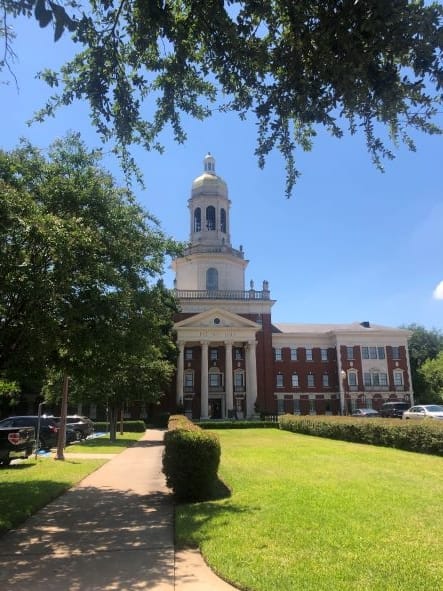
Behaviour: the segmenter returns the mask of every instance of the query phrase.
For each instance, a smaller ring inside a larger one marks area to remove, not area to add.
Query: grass
[[[116,441],[112,443],[109,439],[109,434],[104,436],[91,439],[87,439],[69,446],[65,451],[70,454],[73,453],[107,453],[112,454],[119,453],[128,447],[132,446],[137,441],[144,435],[143,433],[125,432],[122,437],[118,432]]]
[[[36,460],[29,459],[19,464],[0,469],[0,477],[1,481],[0,490],[0,533],[18,525],[52,500],[101,466],[107,460],[73,460],[57,461],[40,458]]]
[[[210,566],[225,579],[247,591],[377,591],[439,591],[443,577],[443,514],[441,507],[443,492],[443,459],[391,449],[324,439],[273,430],[218,430],[222,446],[221,477],[233,492],[229,498],[201,503],[176,506],[177,544],[182,545],[198,545]]]

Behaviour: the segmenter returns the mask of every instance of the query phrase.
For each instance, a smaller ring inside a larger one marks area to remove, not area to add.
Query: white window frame
[[[306,361],[313,361],[313,349],[311,348],[306,348],[305,351],[306,357]]]
[[[282,373],[278,373],[277,375],[276,373],[276,387],[279,388],[283,388],[284,386],[284,376]]]
[[[295,347],[291,347],[290,352],[290,357],[291,361],[297,361],[298,359],[297,348]]]
[[[325,387],[329,387],[329,374],[325,373],[322,376],[322,386]]]
[[[298,374],[294,372],[291,377],[291,379],[292,387],[297,388],[299,387],[299,378]]]
[[[274,357],[275,361],[282,361],[282,348],[275,348],[274,351]]]
[[[308,388],[315,388],[315,378],[314,374],[308,374],[307,376],[307,380]]]
[[[321,348],[321,360],[324,361],[328,361],[328,349],[326,348]]]

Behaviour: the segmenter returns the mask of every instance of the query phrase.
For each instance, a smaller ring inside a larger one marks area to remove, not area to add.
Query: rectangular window
[[[348,380],[349,386],[357,386],[357,375],[355,372],[351,372],[349,373],[348,374]]]
[[[308,387],[313,388],[311,387],[315,387],[315,383],[314,376],[313,374],[308,374],[307,379],[308,383]]]
[[[284,414],[284,400],[282,399],[277,399],[277,410],[278,414]]]
[[[313,353],[312,348],[307,348],[306,351],[306,360],[308,361],[312,361],[313,359]]]
[[[281,361],[282,359],[282,349],[280,348],[275,348],[275,360],[277,361]]]
[[[189,361],[192,360],[193,356],[193,349],[191,348],[185,348],[185,360]]]
[[[310,399],[309,402],[309,413],[312,414],[316,414],[316,401],[312,399]]]
[[[377,359],[377,347],[369,347],[369,353],[370,359]]]
[[[194,376],[193,372],[191,372],[187,371],[184,376],[185,378],[185,382],[184,384],[186,388],[193,388],[194,382]]]
[[[234,374],[234,383],[235,387],[243,387],[244,385],[244,373],[241,371],[236,371]]]
[[[277,374],[276,379],[276,385],[278,388],[282,388],[284,385],[283,374]]]
[[[218,373],[209,373],[209,386],[212,387],[221,387],[222,385],[222,374]]]
[[[295,348],[291,348],[290,353],[290,357],[292,361],[296,361],[297,359],[297,349]]]
[[[292,375],[292,387],[299,387],[299,378],[297,374],[295,373],[293,374]]]
[[[362,347],[361,350],[362,354],[362,358],[365,359],[369,359],[369,348],[367,347]]]
[[[328,350],[322,348],[321,351],[321,360],[324,361],[328,361]]]
[[[379,347],[377,348],[378,354],[378,358],[381,359],[385,359],[385,348],[383,347]]]
[[[394,372],[394,385],[397,386],[402,386],[403,384],[403,376],[402,372]]]
[[[300,400],[298,399],[294,399],[293,402],[293,413],[296,414],[300,414]]]
[[[364,386],[388,386],[387,374],[385,373],[371,372],[367,372],[369,373],[364,373]]]
[[[323,387],[329,387],[329,375],[327,374],[323,374],[322,379],[322,381]]]
[[[243,359],[243,349],[241,348],[235,348],[234,352],[234,356],[236,361],[239,361]]]
[[[213,361],[217,361],[218,359],[218,349],[216,348],[211,348],[210,351],[210,360]]]
[[[399,360],[400,358],[400,352],[399,347],[392,347],[392,358],[395,360]]]
[[[354,349],[352,346],[348,346],[347,348],[346,346],[346,352],[348,361],[349,360],[354,360]]]

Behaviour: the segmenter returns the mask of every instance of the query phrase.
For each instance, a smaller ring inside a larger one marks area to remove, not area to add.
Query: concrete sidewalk
[[[173,503],[161,469],[161,459],[163,448],[163,431],[150,429],[136,445],[115,456],[102,467],[26,521],[21,527],[0,537],[0,587],[9,591],[136,591],[140,590],[163,591],[228,591],[234,588],[222,581],[207,567],[198,551],[175,552],[173,526]],[[75,455],[66,454],[67,461],[75,460]]]

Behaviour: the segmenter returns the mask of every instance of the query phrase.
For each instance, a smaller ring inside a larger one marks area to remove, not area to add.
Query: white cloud
[[[433,294],[433,298],[439,300],[443,300],[443,281],[440,281],[440,282],[436,287],[434,290]]]

